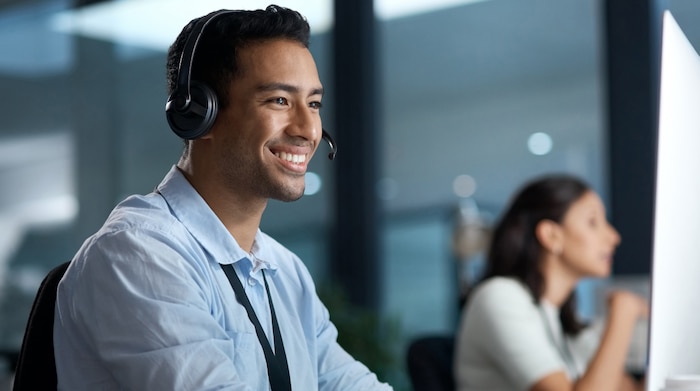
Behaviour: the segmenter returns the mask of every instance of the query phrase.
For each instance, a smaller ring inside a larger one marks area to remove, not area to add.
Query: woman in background
[[[564,175],[542,177],[529,183],[517,194],[495,228],[490,245],[484,279],[473,291],[465,308],[458,333],[455,357],[455,375],[459,391],[518,390],[543,391],[582,390],[606,391],[643,390],[643,384],[625,373],[625,361],[635,325],[639,318],[648,317],[648,301],[629,292],[617,291],[609,295],[606,323],[602,329],[588,328],[577,318],[575,288],[582,278],[609,276],[614,252],[620,241],[619,233],[607,222],[605,207],[599,196],[579,179]]]

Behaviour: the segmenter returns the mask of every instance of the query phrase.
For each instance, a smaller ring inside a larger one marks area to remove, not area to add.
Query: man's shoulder
[[[102,225],[87,241],[91,242],[104,240],[111,237],[138,236],[155,236],[174,237],[186,232],[186,228],[169,209],[163,198],[157,195],[150,194],[146,195],[131,195],[116,205]]]

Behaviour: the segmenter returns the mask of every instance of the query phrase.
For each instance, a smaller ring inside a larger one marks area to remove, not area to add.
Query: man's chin
[[[292,202],[301,199],[304,194],[304,187],[300,190],[293,190],[289,189],[286,191],[281,192],[275,196],[271,197],[276,200],[283,202]]]

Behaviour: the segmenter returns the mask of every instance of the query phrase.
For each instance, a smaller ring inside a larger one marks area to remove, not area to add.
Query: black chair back
[[[409,345],[407,353],[407,362],[409,375],[414,391],[455,391],[455,383],[453,369],[453,362],[454,346],[455,340],[453,336],[445,335],[431,335],[429,336],[424,336],[414,339]]]
[[[43,280],[39,288],[31,309],[15,371],[13,391],[24,391],[57,390],[57,377],[55,363],[53,343],[53,327],[57,285],[67,269],[69,262],[65,262],[52,269]]]

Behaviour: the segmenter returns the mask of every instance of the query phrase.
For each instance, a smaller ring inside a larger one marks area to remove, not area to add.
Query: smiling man
[[[303,196],[305,171],[324,135],[320,114],[323,89],[312,55],[308,49],[309,25],[298,12],[272,5],[265,10],[249,11],[220,10],[188,23],[169,50],[167,69],[170,97],[165,111],[172,130],[186,141],[182,156],[152,194],[131,196],[118,205],[98,232],[88,238],[75,256],[58,289],[54,335],[59,390],[391,390],[337,344],[337,331],[317,295],[309,273],[299,258],[258,228],[269,198],[290,202]]]

